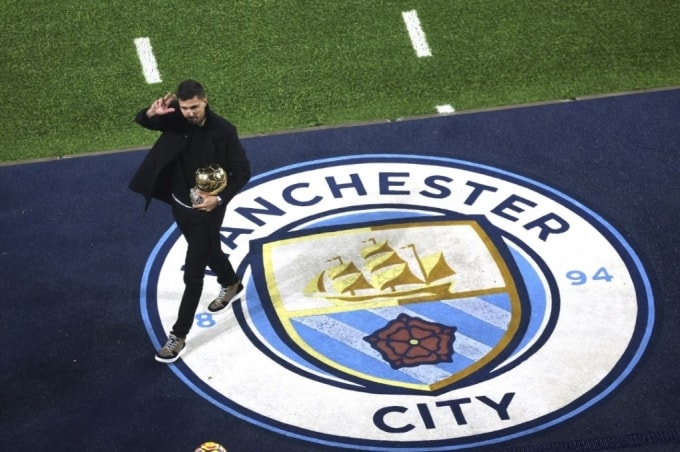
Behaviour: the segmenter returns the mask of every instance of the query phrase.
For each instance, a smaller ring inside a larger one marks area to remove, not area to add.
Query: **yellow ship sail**
[[[442,251],[423,257],[419,256],[414,245],[408,245],[415,257],[421,277],[417,276],[408,263],[386,240],[379,242],[371,239],[371,244],[362,248],[359,253],[365,261],[362,268],[353,262],[343,262],[341,257],[336,257],[330,260],[337,260],[341,263],[319,273],[308,284],[305,289],[305,294],[309,296],[318,296],[339,301],[365,301],[381,298],[404,298],[410,301],[443,297],[452,292],[453,282],[451,278],[456,273],[447,262]]]
[[[328,271],[328,275],[331,281],[332,286],[334,290],[341,294],[347,293],[354,294],[356,290],[367,289],[371,289],[372,287],[354,263],[350,262],[351,263],[339,265]]]
[[[345,263],[341,262],[340,264],[323,271],[316,276],[307,286],[304,291],[306,295],[318,293],[327,293],[326,277],[330,281],[330,285],[334,291],[340,294],[344,294],[348,292],[353,296],[357,290],[368,289],[374,288],[365,278],[363,274],[353,262]]]
[[[388,244],[387,240],[379,242],[374,242],[374,244],[364,247],[361,251],[361,255],[365,260],[377,254],[394,251],[390,245]]]
[[[431,282],[451,276],[455,274],[455,272],[447,263],[442,252],[438,252],[424,257],[417,257],[426,282]]]

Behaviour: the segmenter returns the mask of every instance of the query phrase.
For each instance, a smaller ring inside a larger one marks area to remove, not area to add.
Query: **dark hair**
[[[194,80],[189,79],[181,82],[178,87],[176,94],[179,100],[188,100],[197,97],[200,99],[205,99],[205,92],[203,86],[198,82]]]

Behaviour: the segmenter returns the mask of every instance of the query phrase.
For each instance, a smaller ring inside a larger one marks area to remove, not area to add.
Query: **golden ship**
[[[373,238],[363,243],[371,243],[359,251],[363,261],[359,266],[354,261],[344,262],[340,255],[333,258],[327,262],[338,261],[336,265],[321,272],[305,287],[305,295],[320,297],[334,301],[347,302],[358,302],[385,299],[413,302],[434,300],[447,298],[453,291],[454,282],[452,278],[456,273],[447,262],[442,251],[421,257],[413,244],[402,247],[411,251],[417,263],[420,276],[413,272],[407,260],[394,249],[386,240],[378,242]]]

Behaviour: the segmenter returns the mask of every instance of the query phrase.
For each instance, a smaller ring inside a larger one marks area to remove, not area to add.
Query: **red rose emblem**
[[[424,364],[436,364],[442,362],[452,362],[454,352],[453,347],[455,328],[437,323],[427,321],[404,314],[400,314],[397,318],[391,321],[384,327],[363,338],[376,350],[381,353],[384,360],[390,364],[392,368],[411,367]]]

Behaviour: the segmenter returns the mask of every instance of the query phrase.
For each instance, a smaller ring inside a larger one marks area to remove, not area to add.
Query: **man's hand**
[[[147,111],[146,114],[148,118],[158,115],[163,115],[174,112],[175,108],[170,107],[170,105],[176,98],[175,93],[169,93],[164,96],[154,101]]]
[[[211,195],[201,191],[197,190],[198,195],[203,198],[203,202],[200,204],[195,204],[192,206],[194,209],[201,210],[208,212],[210,212],[216,208],[218,204],[217,196]]]

